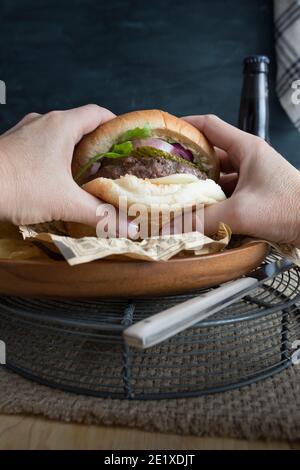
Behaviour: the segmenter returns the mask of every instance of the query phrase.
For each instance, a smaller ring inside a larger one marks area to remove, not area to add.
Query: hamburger
[[[219,161],[212,146],[202,132],[187,122],[161,110],[145,110],[131,112],[117,117],[105,123],[83,138],[75,149],[72,167],[73,177],[85,190],[102,200],[118,208],[121,197],[126,197],[128,207],[133,204],[144,204],[149,214],[152,207],[177,209],[187,205],[193,207],[199,204],[208,205],[225,199],[225,195],[217,182],[220,176]],[[81,226],[80,231],[78,224],[72,224],[72,235],[82,236],[88,232]]]

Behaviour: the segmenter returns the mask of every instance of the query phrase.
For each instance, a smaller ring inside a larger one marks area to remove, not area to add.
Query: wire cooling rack
[[[201,293],[203,290],[184,295],[128,300],[113,300],[85,301],[28,299],[15,297],[0,297],[0,339],[6,342],[8,368],[34,381],[72,392],[102,397],[139,399],[179,398],[223,391],[252,383],[281,371],[292,363],[293,345],[300,336],[300,270],[296,266],[252,291],[247,296],[219,312],[206,321],[194,326],[158,346],[142,351],[130,348],[123,342],[122,331],[130,324]],[[270,255],[265,262],[274,261],[276,255]]]

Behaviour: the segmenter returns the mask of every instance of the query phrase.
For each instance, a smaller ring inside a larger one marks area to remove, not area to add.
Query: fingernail
[[[130,222],[128,225],[128,234],[129,238],[134,239],[136,239],[138,234],[139,227],[134,223]]]

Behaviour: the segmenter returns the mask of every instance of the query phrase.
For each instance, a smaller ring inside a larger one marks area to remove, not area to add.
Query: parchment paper
[[[62,254],[69,264],[74,265],[110,256],[123,256],[149,260],[166,260],[176,255],[179,256],[193,253],[198,256],[210,253],[214,253],[240,245],[260,241],[266,242],[282,255],[300,266],[300,250],[288,244],[278,244],[263,240],[245,237],[240,237],[228,246],[231,235],[230,227],[220,224],[217,236],[212,239],[196,233],[172,236],[167,240],[163,236],[141,242],[132,242],[126,239],[115,239],[110,241],[100,240],[93,237],[87,237],[81,240],[69,238],[66,234],[66,229],[63,223],[42,224],[29,227],[17,227],[7,223],[0,223],[0,258],[21,260],[26,259],[57,259],[57,253]],[[51,253],[51,258],[46,253]]]
[[[87,237],[76,239],[63,234],[63,226],[47,224],[31,226],[22,226],[20,229],[24,239],[33,241],[37,240],[41,242],[52,243],[55,245],[70,265],[76,265],[111,256],[124,256],[136,259],[151,261],[165,261],[180,253],[191,252],[198,256],[199,255],[218,252],[226,248],[231,238],[231,231],[229,227],[221,223],[217,234],[214,238],[210,238],[198,232],[192,232],[188,233],[148,238],[141,241],[134,241],[124,238],[112,238],[108,239],[93,237]]]

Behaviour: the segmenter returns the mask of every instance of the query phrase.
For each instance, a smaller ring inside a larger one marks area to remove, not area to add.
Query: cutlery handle
[[[247,277],[226,283],[215,289],[196,297],[170,308],[136,323],[124,330],[123,334],[125,342],[129,345],[140,349],[144,349],[158,344],[208,317],[242,297],[249,288],[255,286],[258,282],[256,278]]]

